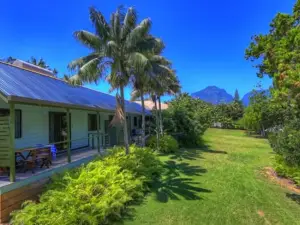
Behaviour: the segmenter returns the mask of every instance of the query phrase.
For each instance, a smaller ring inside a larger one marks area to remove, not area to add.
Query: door
[[[109,126],[111,119],[110,117],[110,120],[105,120],[105,134],[108,135],[109,139],[109,141],[106,140],[105,143],[106,145],[110,145],[111,146],[117,145],[117,131],[115,126],[111,127]]]
[[[66,113],[60,112],[49,112],[49,142],[52,143],[62,142],[67,140],[67,120]],[[59,150],[63,150],[67,149],[67,144],[66,142],[64,143],[60,143],[56,144],[56,148]],[[71,122],[71,113],[70,115],[70,124]],[[70,135],[70,140],[71,138],[71,133]]]

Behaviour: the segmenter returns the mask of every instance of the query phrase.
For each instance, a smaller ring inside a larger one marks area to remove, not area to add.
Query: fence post
[[[98,153],[100,153],[100,114],[98,110],[97,112],[97,145]]]
[[[70,141],[71,137],[71,131],[70,116],[70,109],[67,108],[67,116],[66,114],[67,118],[67,151],[68,161],[70,164],[71,160],[71,139]]]
[[[15,176],[16,178],[15,169],[15,107],[14,103],[10,103],[9,125],[10,149],[10,182],[15,182]]]

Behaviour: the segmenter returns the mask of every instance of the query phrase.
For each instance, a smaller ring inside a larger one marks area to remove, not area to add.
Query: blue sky
[[[191,93],[202,89],[209,85],[214,85],[224,88],[232,95],[237,87],[241,96],[252,89],[261,80],[256,77],[256,71],[252,64],[244,59],[244,52],[249,43],[252,35],[260,33],[266,33],[269,29],[269,23],[277,12],[291,12],[295,0],[193,0],[179,1],[175,0],[127,1],[113,0],[105,1],[97,0],[73,1],[61,0],[27,1],[15,0],[13,1],[2,1],[0,9],[1,32],[0,37],[0,58],[11,56],[24,60],[28,59],[32,56],[44,58],[50,66],[57,68],[61,75],[68,72],[66,66],[71,60],[87,54],[87,50],[74,40],[72,35],[74,31],[84,29],[92,31],[91,24],[89,20],[88,9],[91,5],[97,7],[108,19],[111,12],[115,10],[118,5],[133,6],[137,8],[140,20],[149,16],[153,21],[152,33],[164,40],[166,47],[164,55],[172,61],[180,79],[183,91]],[[108,84],[101,82],[98,86],[90,85],[88,86],[105,92],[109,89]],[[267,88],[272,82],[268,79],[263,79],[262,84]],[[129,98],[129,88],[126,94]]]

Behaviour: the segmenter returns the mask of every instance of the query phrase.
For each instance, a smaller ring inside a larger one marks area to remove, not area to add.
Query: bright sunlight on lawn
[[[209,129],[204,136],[206,147],[199,149],[181,151],[178,155],[167,157],[162,155],[167,171],[163,180],[155,184],[151,193],[142,204],[133,209],[133,216],[125,221],[125,224],[156,224],[169,225],[180,224],[184,225],[197,224],[240,224],[300,224],[300,206],[285,196],[289,191],[270,181],[262,175],[261,171],[265,166],[272,166],[273,154],[267,140],[248,137],[241,131]]]

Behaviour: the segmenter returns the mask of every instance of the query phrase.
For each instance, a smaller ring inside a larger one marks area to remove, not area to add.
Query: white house
[[[111,146],[124,143],[122,126],[109,127],[110,121],[113,117],[116,106],[116,101],[114,96],[103,93],[83,87],[76,86],[72,86],[60,79],[25,68],[0,62],[0,167],[5,166],[6,162],[12,160],[11,149],[16,150],[35,146],[38,144],[46,144],[55,143],[59,153],[67,149],[66,139],[71,141],[71,150],[93,146],[97,147],[98,140],[101,147]],[[141,125],[140,121],[142,109],[140,105],[133,102],[126,101],[126,106],[129,137],[133,128],[139,128]],[[15,139],[13,141],[8,138],[6,128],[8,124],[13,124],[12,119],[1,127],[1,121],[5,118],[9,119],[10,111],[14,109],[14,135]],[[97,126],[98,115],[100,117],[99,122],[99,130]],[[94,135],[99,133],[99,139]],[[67,125],[69,123],[69,130]]]

